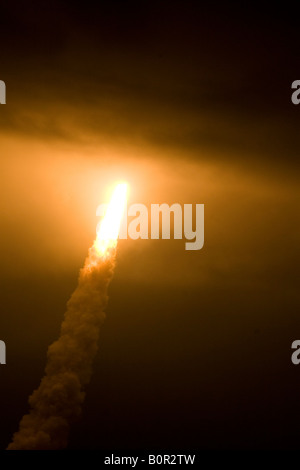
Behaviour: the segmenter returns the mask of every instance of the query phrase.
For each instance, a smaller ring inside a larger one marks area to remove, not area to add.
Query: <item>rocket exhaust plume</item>
[[[39,387],[29,398],[30,412],[22,418],[19,427],[7,449],[12,450],[50,450],[66,448],[70,424],[79,417],[85,394],[84,390],[91,377],[93,360],[97,352],[100,327],[105,317],[104,310],[108,301],[107,291],[114,272],[117,241],[122,216],[126,202],[127,184],[117,185],[98,231],[96,239],[89,251],[83,267],[80,271],[78,285],[67,304],[67,310],[61,328],[60,337],[48,349],[45,373]]]

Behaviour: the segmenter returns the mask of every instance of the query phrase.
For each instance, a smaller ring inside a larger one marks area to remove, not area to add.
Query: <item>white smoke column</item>
[[[45,374],[38,389],[33,392],[29,399],[31,410],[20,422],[19,431],[14,434],[12,443],[8,445],[8,450],[51,450],[65,448],[67,444],[70,424],[79,417],[85,394],[84,390],[91,377],[93,361],[97,351],[100,329],[105,317],[104,310],[108,301],[107,291],[114,272],[117,238],[117,232],[114,239],[105,239],[103,232],[99,241],[99,235],[90,250],[84,265],[80,272],[78,284],[68,303],[59,339],[52,344],[48,350]],[[119,195],[118,213],[116,216],[116,196],[110,203],[103,221],[107,224],[107,220],[120,219],[120,205],[125,207],[126,191]]]

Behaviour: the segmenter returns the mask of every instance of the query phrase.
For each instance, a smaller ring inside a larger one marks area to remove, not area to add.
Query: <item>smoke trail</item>
[[[93,360],[97,352],[100,327],[105,317],[104,310],[108,301],[107,290],[113,274],[115,263],[115,248],[110,248],[106,257],[99,257],[94,246],[90,249],[83,268],[80,272],[78,285],[67,304],[67,310],[62,324],[60,337],[48,349],[45,375],[41,382],[39,388],[29,397],[30,412],[22,418],[18,431],[13,435],[13,440],[8,446],[7,450],[52,450],[66,447],[68,438],[70,424],[79,417],[85,395],[84,388],[90,381]]]

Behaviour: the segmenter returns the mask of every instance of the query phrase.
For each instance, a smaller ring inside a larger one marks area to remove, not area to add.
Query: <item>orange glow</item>
[[[127,183],[120,183],[115,188],[111,199],[106,211],[99,229],[97,235],[94,245],[96,251],[99,256],[104,257],[109,249],[116,247],[122,218],[124,210],[126,205],[127,195]]]

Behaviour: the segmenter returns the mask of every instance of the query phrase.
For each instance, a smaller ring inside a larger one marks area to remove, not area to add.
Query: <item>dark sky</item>
[[[182,241],[122,241],[119,245],[117,269],[110,290],[110,300],[92,381],[88,388],[81,421],[72,427],[69,449],[144,448],[299,448],[299,371],[291,362],[291,343],[300,337],[299,304],[299,108],[291,103],[291,83],[299,78],[297,60],[299,53],[299,27],[294,10],[273,5],[269,8],[198,2],[110,2],[99,7],[86,2],[2,2],[0,12],[0,79],[6,82],[8,103],[0,108],[0,132],[1,294],[0,338],[7,343],[7,366],[1,366],[0,414],[1,418],[0,445],[5,448],[27,408],[28,395],[37,387],[43,374],[48,345],[57,337],[67,301],[75,287],[79,270],[95,234],[95,211],[113,182],[121,178],[130,181],[130,202],[205,203],[205,247],[199,252],[185,252]]]
[[[297,120],[297,108],[290,106],[291,84],[294,79],[298,39],[297,18],[290,12],[286,12],[276,5],[264,12],[252,7],[236,7],[213,5],[207,6],[201,2],[113,2],[98,8],[86,2],[83,8],[81,3],[55,2],[45,3],[29,2],[4,2],[0,32],[2,79],[9,82],[8,97],[10,104],[1,114],[1,126],[29,133],[45,133],[51,137],[74,139],[73,126],[76,126],[76,138],[84,137],[88,133],[99,135],[99,130],[107,137],[128,140],[144,140],[162,146],[182,147],[187,150],[215,148],[221,156],[226,150],[235,157],[237,152],[244,154],[241,161],[262,153],[277,165],[286,160],[295,165],[298,161]],[[66,117],[72,112],[72,122]]]

